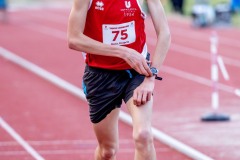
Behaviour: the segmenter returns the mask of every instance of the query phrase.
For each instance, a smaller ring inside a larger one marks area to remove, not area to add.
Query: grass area
[[[237,13],[233,15],[232,18],[232,22],[236,27],[240,28],[240,13]]]
[[[190,17],[193,4],[194,5],[196,1],[197,0],[184,0],[184,11],[185,15],[184,16]],[[161,0],[167,13],[167,14],[171,14],[172,13],[171,0]],[[240,28],[240,15],[238,12],[237,14],[233,14],[232,17],[232,24],[235,26]],[[230,0],[208,0],[209,4],[213,5],[211,6],[216,6],[217,4],[224,3],[230,3]]]

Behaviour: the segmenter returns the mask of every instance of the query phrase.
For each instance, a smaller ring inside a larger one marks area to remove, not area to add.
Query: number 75
[[[125,30],[122,30],[118,31],[120,30],[112,31],[112,32],[114,35],[113,42],[114,40],[115,42],[120,35],[120,39],[123,40],[127,39],[128,37],[127,29],[123,29]]]

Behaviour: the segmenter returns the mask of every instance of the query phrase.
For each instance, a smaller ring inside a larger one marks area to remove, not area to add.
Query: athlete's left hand
[[[133,101],[134,105],[139,106],[143,105],[148,101],[150,101],[152,97],[155,84],[155,77],[153,76],[151,77],[145,77],[144,81],[134,90],[133,97]]]

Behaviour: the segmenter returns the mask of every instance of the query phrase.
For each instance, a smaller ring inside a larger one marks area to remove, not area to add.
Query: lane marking
[[[180,45],[172,43],[171,46],[170,50],[173,50],[178,52],[179,53],[193,56],[209,60],[209,52],[204,51],[200,51],[196,49]],[[37,24],[36,26],[32,27],[28,25],[29,26],[25,26],[26,28],[40,32],[46,34],[54,36],[66,40],[66,33],[62,31],[48,27],[41,25]],[[235,59],[224,56],[222,56],[224,60],[224,64],[225,63],[232,66],[240,67],[240,61]],[[53,13],[50,13],[51,17],[47,16],[47,18],[48,20],[60,23],[64,22],[62,21],[58,21],[62,19],[61,17],[67,18],[66,17],[57,15]],[[151,45],[155,46],[155,44],[156,40],[148,36],[148,41],[150,41]],[[208,42],[208,38],[204,37],[202,37],[202,33],[197,40],[201,40],[207,42]],[[237,41],[232,39],[232,40],[229,39],[225,41],[228,41],[230,45],[231,44],[235,44],[233,43],[239,44],[235,42]],[[223,39],[227,39],[225,37],[221,37],[221,41],[222,43]],[[39,14],[38,16],[34,15],[34,17],[37,17],[40,18],[44,16],[39,17]],[[193,36],[189,37],[192,39],[194,37],[195,39],[195,36]],[[58,18],[53,18],[53,17],[57,17]],[[236,45],[234,46],[238,46],[240,45]]]
[[[222,74],[223,74],[224,79],[227,81],[231,78],[230,77],[224,63],[222,58],[219,54],[217,58],[217,59],[219,66],[220,69]]]
[[[25,150],[33,157],[37,160],[45,160],[42,156],[38,154],[38,152],[31,147],[16,131],[1,118],[3,117],[0,117],[0,123],[1,127],[11,135]]]
[[[97,144],[97,140],[95,139],[91,139],[87,140],[56,140],[40,141],[28,141],[26,142],[32,146],[44,146],[48,145],[46,146],[57,145],[71,145],[69,144],[74,145],[93,145]],[[3,141],[5,142],[0,142],[0,146],[3,147],[14,146],[18,146],[18,143],[15,141]],[[131,144],[133,143],[132,139],[120,139],[122,140],[118,143],[123,145],[127,144]]]
[[[177,27],[171,27],[173,31],[176,36],[184,37],[190,39],[192,39],[198,41],[202,41],[206,42],[206,39],[208,39],[209,33],[203,33],[195,32],[191,30],[188,30]],[[228,38],[224,37],[224,35],[221,36],[221,40],[220,42],[222,46],[223,44],[231,47],[236,47],[240,48],[239,47],[240,42],[239,39]],[[187,30],[188,34],[185,34]],[[192,33],[189,33],[190,32]]]
[[[167,73],[172,75],[177,76],[181,78],[196,82],[203,85],[210,87],[212,87],[212,81],[206,78],[204,78],[200,76],[195,75],[187,72],[176,69],[172,67],[166,66],[162,66],[162,70]],[[218,89],[229,93],[234,94],[237,96],[240,96],[238,92],[239,89],[220,83],[218,83]]]
[[[193,74],[175,69],[171,67],[164,66],[162,67],[163,71],[164,71],[173,75],[179,76],[179,77],[187,79],[209,86],[209,82],[212,83],[209,80]],[[31,25],[25,26],[24,27],[38,32],[65,40],[66,40],[66,33],[60,30],[54,28],[48,27],[41,25],[33,25],[35,24]],[[200,51],[195,49],[173,44],[170,50],[174,50],[178,52],[179,53],[185,54],[205,59],[210,60],[210,55],[208,52]],[[219,83],[219,88],[227,92],[232,93],[238,96],[240,96],[239,92],[235,92],[236,88],[232,87]],[[235,60],[227,57],[221,56],[226,64],[238,67],[240,67],[240,62],[239,60]],[[154,38],[149,37],[148,40],[148,44],[152,46],[155,46],[154,41],[155,41]],[[177,74],[180,72],[187,76],[189,78],[186,78],[180,74]],[[198,81],[201,79],[201,82]],[[196,79],[197,77],[197,81]]]
[[[61,30],[49,27],[39,24],[30,24],[22,26],[23,27],[37,32],[55,37],[55,38],[59,38],[65,41],[67,40],[67,36],[66,32],[62,31]],[[196,49],[172,43],[170,49],[178,53],[183,54],[189,55],[194,57],[210,60],[210,52],[201,51]],[[223,59],[225,64],[227,64],[231,66],[240,67],[240,60],[235,59],[224,56],[222,56]],[[147,40],[148,45],[155,46],[156,39],[151,37],[148,37]]]
[[[5,58],[18,65],[28,70],[46,80],[57,86],[80,98],[86,102],[85,96],[82,89],[79,88],[60,78],[30,62],[1,47],[0,48],[0,55]],[[165,144],[190,157],[194,159],[195,160],[213,160],[212,158],[208,156],[177,140],[173,138],[159,130],[153,127],[152,126],[153,135],[156,139]],[[119,119],[127,124],[132,125],[132,120],[129,114],[126,113],[122,111],[121,110]]]
[[[95,146],[91,148],[85,148],[81,150],[82,149],[65,149],[45,150],[39,150],[39,154],[40,153],[43,155],[71,155],[75,154],[79,155],[90,154],[92,155],[94,152],[96,148],[96,146]],[[0,151],[0,156],[22,156],[26,155],[26,152],[22,151]],[[134,153],[135,149],[133,148],[128,148],[124,147],[124,148],[119,149],[118,153],[132,153],[130,154]],[[159,148],[155,148],[156,152],[168,152],[171,150],[169,149],[158,147]]]
[[[0,55],[5,58],[11,61],[28,70],[37,75],[57,86],[79,97],[83,100],[85,100],[85,96],[83,92],[79,92],[79,89],[75,86],[58,77],[55,75],[48,72],[34,64],[29,62],[26,60],[16,55],[15,55],[9,51],[4,49],[1,46],[0,48]]]
[[[202,51],[192,48],[187,47],[172,43],[171,46],[170,50],[172,50],[178,53],[187,55],[203,59],[210,60],[210,52]],[[223,59],[225,64],[229,64],[227,65],[233,66],[240,67],[240,61],[236,59],[231,58],[224,56],[222,56]],[[149,38],[150,40],[150,45],[154,45],[153,40],[154,39]],[[219,53],[220,55],[222,54],[220,53]]]
[[[235,89],[235,94],[239,96],[240,96],[240,89]]]
[[[200,33],[193,30],[191,30],[183,28],[176,27],[172,25],[171,28],[172,31],[175,36],[184,37],[190,39],[196,40],[197,41],[208,42],[208,39],[209,33]],[[60,23],[63,23],[62,19],[66,20],[67,16],[60,16],[57,14],[49,12],[45,12],[47,16],[43,16],[35,15],[32,14],[31,16],[37,17],[40,18],[44,17],[44,19],[48,19],[48,20]],[[239,47],[239,45],[240,41],[238,39],[228,38],[223,35],[221,37],[221,42],[220,40],[221,45],[225,45],[233,47]],[[71,8],[71,4],[68,3],[64,4],[63,2],[63,9],[69,10],[66,9]],[[52,4],[54,5],[49,5],[49,8],[55,8],[56,4]],[[43,7],[40,6],[39,9],[43,9],[47,8],[45,6]],[[191,32],[190,34],[186,34],[185,35],[186,31]],[[57,21],[57,20],[61,20],[62,21]],[[50,15],[50,16],[47,15],[51,14]],[[68,5],[67,7],[65,6]]]

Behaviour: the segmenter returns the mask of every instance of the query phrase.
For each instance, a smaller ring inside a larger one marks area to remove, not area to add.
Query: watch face
[[[158,70],[155,68],[154,67],[150,68],[150,69],[153,75],[157,75],[158,74]]]

